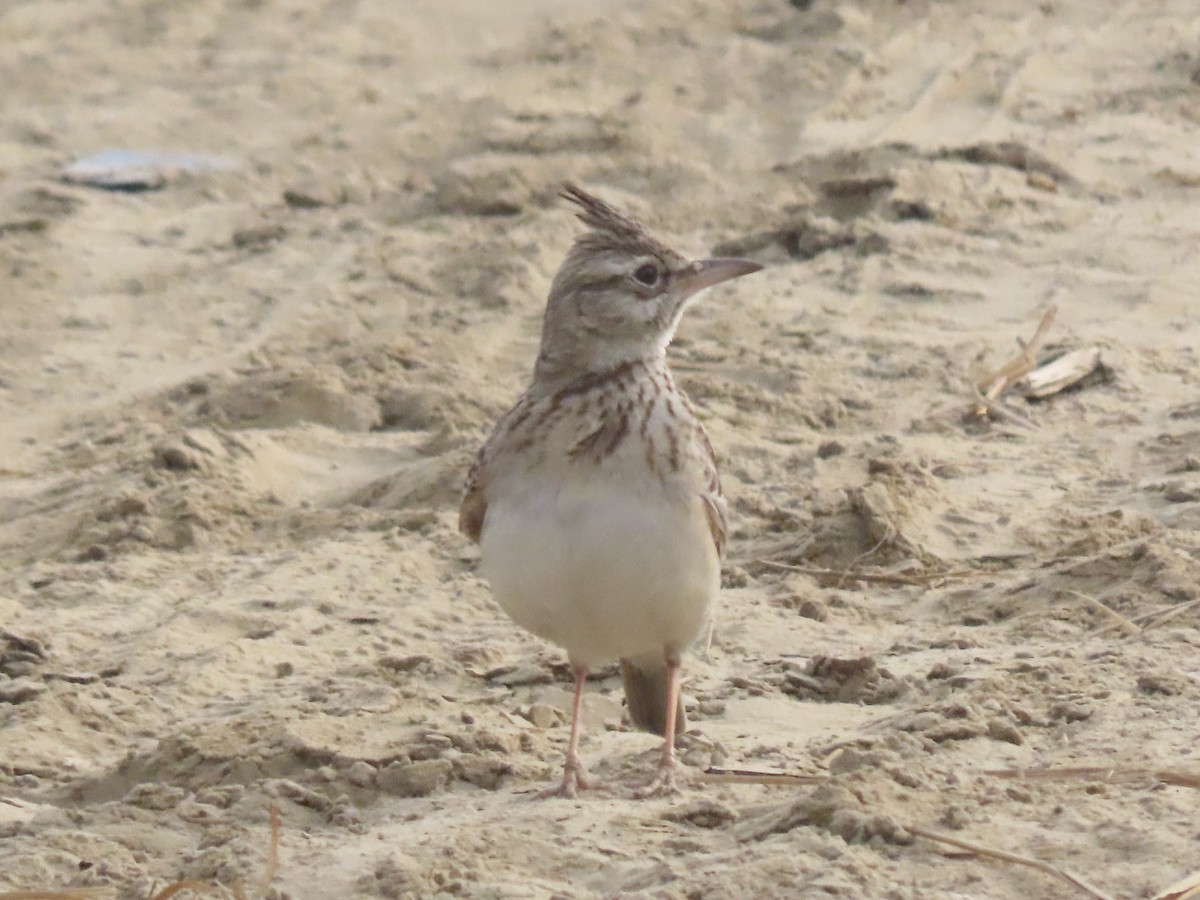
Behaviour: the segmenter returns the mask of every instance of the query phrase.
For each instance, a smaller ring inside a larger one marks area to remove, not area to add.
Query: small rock
[[[144,498],[134,495],[125,495],[116,500],[101,518],[128,518],[133,516],[144,515],[148,510],[148,503]]]
[[[943,720],[941,715],[932,711],[922,711],[898,717],[893,722],[893,727],[902,732],[925,732],[939,725]]]
[[[1083,721],[1089,719],[1093,714],[1094,710],[1085,704],[1070,702],[1060,702],[1051,707],[1049,713],[1051,720],[1060,720],[1068,722]]]
[[[892,844],[909,844],[914,838],[888,817],[868,813],[854,794],[844,788],[830,784],[823,784],[796,800],[747,821],[737,828],[740,842],[760,841],[774,834],[782,834],[801,827],[814,828],[838,835],[848,843],[863,843],[875,837]]]
[[[381,791],[405,797],[422,797],[444,788],[448,782],[453,769],[453,762],[443,759],[430,759],[411,762],[394,762],[379,772],[376,777],[376,785]]]
[[[486,790],[497,790],[505,776],[511,774],[513,770],[511,765],[502,759],[493,756],[483,755],[465,756],[455,761],[455,774],[459,779],[475,785]]]
[[[290,208],[308,210],[335,205],[341,200],[330,191],[318,189],[308,186],[284,189],[282,196],[284,201]]]
[[[1168,502],[1175,503],[1185,503],[1200,500],[1200,487],[1190,487],[1178,482],[1167,485],[1164,493],[1164,497]]]
[[[552,674],[538,665],[528,665],[506,666],[489,671],[485,676],[486,680],[508,687],[523,685],[546,684],[552,681]]]
[[[475,734],[475,739],[478,747],[482,750],[489,750],[507,754],[517,753],[521,747],[521,734],[514,732],[496,730],[484,728],[478,730]]]
[[[881,761],[878,754],[864,752],[847,747],[842,747],[828,760],[828,768],[831,774],[836,775],[848,773],[879,765]]]
[[[1058,192],[1058,184],[1051,176],[1039,171],[1029,171],[1026,176],[1026,183],[1031,187],[1048,192]]]
[[[286,779],[275,779],[265,782],[264,787],[268,793],[291,801],[319,812],[327,812],[333,804],[329,798],[296,782]]]
[[[987,723],[987,733],[992,739],[1020,746],[1024,743],[1023,736],[1015,724],[1006,718],[994,718]]]
[[[1138,675],[1136,683],[1138,690],[1146,694],[1158,694],[1168,696],[1183,694],[1189,686],[1188,680],[1182,674],[1168,670],[1146,673]]]
[[[123,802],[129,805],[149,810],[163,811],[173,809],[185,798],[186,793],[183,789],[162,783],[156,782],[144,782],[134,786],[124,795]]]
[[[969,820],[963,811],[958,806],[947,806],[940,817],[939,822],[945,827],[952,830],[961,830],[967,825]]]
[[[336,826],[356,830],[361,828],[362,814],[346,797],[340,797],[335,802],[328,814],[330,823]]]
[[[199,468],[199,463],[193,452],[179,445],[173,444],[160,444],[153,449],[155,464],[170,471],[185,471]]]
[[[363,760],[357,760],[347,768],[345,774],[347,779],[353,784],[360,787],[368,787],[374,782],[376,775],[376,768]]]
[[[215,433],[206,429],[192,429],[184,433],[182,443],[186,446],[216,458],[228,457],[228,453],[224,445]]]
[[[816,454],[819,459],[825,459],[840,455],[844,453],[846,448],[842,443],[836,440],[829,440],[820,444],[817,449]]]
[[[424,653],[398,657],[389,655],[381,657],[378,661],[378,665],[384,669],[395,672],[410,672],[432,662],[432,658]]]
[[[30,678],[19,677],[13,679],[0,681],[0,703],[18,704],[34,699],[47,690],[46,685]]]
[[[283,238],[286,234],[286,230],[283,226],[275,224],[266,224],[235,230],[230,241],[235,248],[249,250],[255,252],[260,252]]]
[[[696,711],[699,716],[706,717],[715,717],[723,715],[726,709],[726,705],[724,701],[718,700],[704,700],[697,703]]]
[[[681,808],[669,810],[663,817],[669,821],[706,829],[720,828],[737,820],[738,812],[725,804],[709,799],[703,799],[687,804]]]
[[[948,679],[960,674],[962,668],[941,662],[934,664],[926,675],[926,680],[943,680]]]
[[[550,705],[538,703],[532,705],[524,715],[536,728],[547,729],[556,726],[565,720],[560,711]]]
[[[958,720],[960,721],[946,721],[926,732],[927,736],[932,740],[937,743],[972,739],[983,735],[987,732],[983,726],[975,722]]]
[[[798,614],[802,617],[816,621],[823,622],[827,620],[829,616],[829,612],[826,606],[822,601],[812,598],[806,598],[801,600],[797,607]]]
[[[437,891],[432,889],[419,864],[413,860],[389,856],[377,862],[371,875],[363,875],[359,882],[363,895],[376,894],[388,900],[405,900],[412,898],[433,896]]]

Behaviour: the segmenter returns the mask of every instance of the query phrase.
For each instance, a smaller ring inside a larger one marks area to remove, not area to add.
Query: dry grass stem
[[[0,892],[0,900],[82,900],[112,895],[114,889],[107,887],[90,887],[84,888],[53,890],[23,890]]]
[[[1098,599],[1086,594],[1073,590],[1068,590],[1065,592],[1086,601],[1090,606],[1103,614],[1111,620],[1111,624],[1102,629],[1101,632],[1107,631],[1111,629],[1118,629],[1135,636],[1142,632],[1142,628],[1129,619],[1112,609]]]
[[[168,885],[161,891],[152,895],[151,900],[166,900],[183,891],[191,891],[198,894],[209,894],[220,893],[221,889],[214,885],[194,880],[183,880]]]
[[[1038,349],[1044,343],[1058,313],[1058,304],[1050,304],[1043,313],[1037,329],[1018,355],[980,381],[978,387],[985,403],[994,400],[1018,379],[1033,371],[1038,365],[1037,355]],[[980,419],[989,413],[985,406],[975,410]]]
[[[1072,572],[1080,567],[1114,555],[1126,550],[1132,551],[1136,548],[1144,548],[1149,544],[1145,534],[1109,545],[1091,553],[1074,556],[1063,556],[1052,558],[1039,565],[1039,570],[1047,576]],[[1042,582],[1027,582],[1028,586],[1033,586]],[[1133,617],[1130,621],[1138,621],[1139,617]]]
[[[980,419],[991,417],[1003,421],[1010,422],[1027,431],[1036,429],[1036,423],[1006,404],[998,398],[988,398],[975,387],[970,386],[978,405],[971,412],[971,416]]]
[[[266,893],[278,869],[279,850],[280,814],[279,806],[271,805],[269,809],[270,837],[268,856],[263,878],[263,892]]]
[[[1156,894],[1151,900],[1191,900],[1200,896],[1200,872],[1195,872]]]
[[[270,834],[267,859],[262,880],[262,891],[265,896],[278,868],[280,817],[278,806],[272,805],[269,809]],[[208,894],[221,893],[223,889],[218,885],[192,880],[184,880],[170,884],[157,893],[151,892],[150,900],[166,900],[183,891]],[[236,900],[245,900],[246,896],[244,886],[239,879],[231,889]],[[8,899],[0,895],[0,900]]]
[[[905,829],[914,835],[962,849],[975,854],[1029,867],[1068,883],[1097,900],[1114,900],[1111,896],[1101,891],[1071,872],[1063,870],[1037,859],[977,844],[915,826],[905,825]]]
[[[1200,606],[1200,599],[1190,601],[1163,608],[1131,618],[1133,622],[1143,622],[1142,630],[1162,624],[1180,615],[1185,612]]]
[[[760,559],[753,562],[769,567],[817,577],[835,579],[842,583],[847,581],[910,586],[937,586],[950,581],[996,574],[994,570],[955,570],[943,572],[928,572],[910,575],[882,573],[871,573],[800,566]]]
[[[758,771],[753,770],[710,767],[694,779],[701,783],[740,784],[755,784],[792,786],[818,784],[828,781],[828,775],[808,775]]]
[[[988,770],[985,775],[1001,778],[1028,781],[1101,781],[1107,783],[1122,783],[1154,781],[1169,785],[1200,789],[1200,774],[1180,771],[1132,767],[1065,767],[1061,768]]]

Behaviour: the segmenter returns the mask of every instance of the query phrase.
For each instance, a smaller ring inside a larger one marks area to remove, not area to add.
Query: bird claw
[[[546,799],[553,798],[576,799],[580,790],[592,790],[598,787],[597,783],[593,781],[587,775],[581,763],[577,760],[567,760],[564,766],[564,774],[560,783],[540,791],[535,795],[535,799]]]
[[[668,765],[664,764],[650,783],[645,787],[637,790],[634,794],[635,799],[647,799],[679,796],[682,792],[682,787],[679,782],[684,779],[678,777],[674,765]]]

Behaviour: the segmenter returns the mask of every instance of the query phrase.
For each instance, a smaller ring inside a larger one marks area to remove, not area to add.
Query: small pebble
[[[374,782],[376,775],[376,768],[361,759],[353,763],[346,771],[347,780],[360,787],[368,787]]]
[[[723,701],[717,700],[703,700],[697,704],[696,710],[699,715],[704,716],[721,716],[725,711],[726,705]]]
[[[820,444],[817,449],[817,457],[821,459],[825,459],[840,455],[845,452],[845,446],[837,440],[830,440]]]
[[[536,728],[547,729],[558,725],[562,720],[561,713],[555,708],[546,704],[532,704],[525,716]]]
[[[797,608],[798,614],[802,617],[816,621],[823,622],[827,620],[829,616],[828,609],[824,603],[819,600],[811,598],[804,598],[799,604]]]

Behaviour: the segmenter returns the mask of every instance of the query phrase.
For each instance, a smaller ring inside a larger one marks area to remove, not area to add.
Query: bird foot
[[[576,799],[580,790],[592,790],[600,786],[589,777],[578,759],[568,759],[564,766],[563,778],[560,783],[540,791],[535,795],[536,799],[560,798],[571,799]]]
[[[686,776],[677,771],[673,761],[669,764],[665,763],[661,765],[653,780],[645,787],[637,790],[634,794],[635,799],[647,799],[679,796],[682,792],[682,784],[687,782]]]

